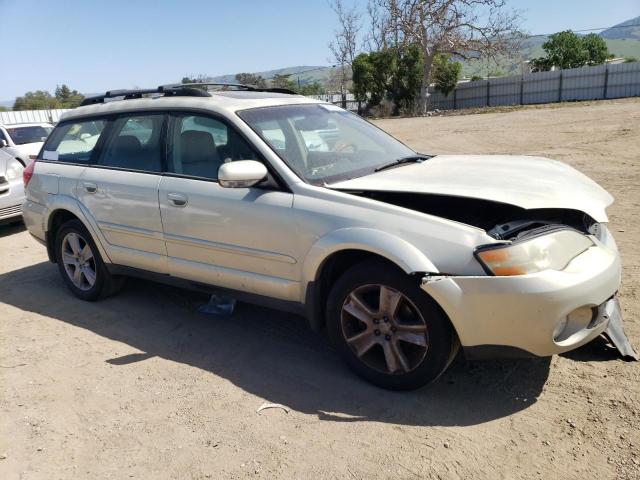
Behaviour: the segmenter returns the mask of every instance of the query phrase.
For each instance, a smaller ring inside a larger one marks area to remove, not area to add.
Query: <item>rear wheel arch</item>
[[[56,236],[57,232],[62,225],[71,220],[77,220],[81,221],[78,216],[65,209],[57,209],[50,213],[47,223],[46,236],[47,253],[51,262],[55,263],[57,262],[54,249]]]
[[[102,246],[101,239],[96,235],[94,230],[90,224],[85,220],[80,212],[73,211],[65,205],[61,205],[51,211],[46,221],[46,230],[45,235],[46,237],[47,251],[51,262],[56,263],[54,248],[57,231],[67,222],[71,220],[78,220],[90,234],[105,262],[108,262],[108,256]]]

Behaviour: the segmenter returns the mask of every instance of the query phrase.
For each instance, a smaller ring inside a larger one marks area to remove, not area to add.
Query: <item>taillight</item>
[[[31,162],[24,168],[23,173],[23,179],[24,187],[26,188],[33,175],[36,161],[34,160]]]

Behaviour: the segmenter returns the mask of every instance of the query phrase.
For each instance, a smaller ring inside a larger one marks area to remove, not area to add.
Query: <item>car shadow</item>
[[[247,304],[239,303],[231,316],[214,316],[198,313],[197,308],[208,300],[206,295],[138,280],[129,280],[123,291],[113,297],[94,303],[79,301],[65,288],[55,265],[45,262],[0,275],[0,302],[89,330],[101,336],[127,344],[140,352],[102,360],[123,369],[155,356],[206,370],[269,402],[283,404],[294,410],[315,415],[321,420],[341,422],[372,421],[409,425],[465,426],[478,424],[510,415],[535,403],[548,377],[550,359],[512,360],[470,363],[459,357],[435,384],[417,391],[397,392],[382,390],[363,381],[352,374],[322,336],[312,332],[301,317]]]
[[[22,232],[26,230],[25,224],[20,220],[13,220],[9,221],[5,220],[0,222],[0,238],[1,238]]]
[[[600,336],[578,349],[561,354],[560,356],[579,362],[591,362],[596,361],[600,362],[615,361],[621,361],[621,356],[617,349],[606,339],[602,336]]]

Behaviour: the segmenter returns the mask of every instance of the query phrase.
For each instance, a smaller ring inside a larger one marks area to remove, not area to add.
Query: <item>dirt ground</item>
[[[97,303],[84,303],[71,297],[43,250],[21,226],[0,227],[0,479],[115,478],[192,478],[419,479],[640,478],[640,364],[622,362],[600,341],[569,354],[548,359],[470,363],[460,357],[436,385],[407,394],[382,391],[354,377],[321,337],[312,334],[298,317],[241,304],[232,317],[217,318],[196,313],[204,296],[140,281],[131,281],[120,295]],[[617,202],[610,210],[611,224],[623,256],[624,274],[621,301],[629,337],[640,348],[640,104],[637,99],[470,115],[379,121],[379,125],[424,153],[520,153],[546,156],[567,162],[595,179],[616,196]],[[285,404],[291,411],[279,409],[256,411],[265,402]]]

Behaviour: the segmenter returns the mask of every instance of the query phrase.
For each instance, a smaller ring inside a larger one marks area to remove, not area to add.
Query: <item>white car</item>
[[[52,125],[48,123],[21,123],[23,124],[0,125],[0,148],[10,155],[18,159],[26,166],[39,152],[44,142],[49,134],[53,129]]]
[[[4,151],[0,149],[0,223],[4,223],[18,219],[22,213],[21,207],[25,198],[23,180],[23,172],[24,168],[21,162]]]
[[[506,356],[548,356],[580,347],[605,331],[624,355],[636,356],[624,335],[616,294],[621,282],[621,259],[607,224],[606,209],[614,199],[592,180],[565,164],[542,158],[515,156],[434,156],[418,153],[359,117],[332,105],[291,94],[238,86],[234,90],[211,92],[189,86],[169,86],[151,90],[109,92],[64,115],[47,140],[38,159],[25,170],[26,195],[24,218],[30,233],[44,244],[70,290],[81,299],[94,300],[117,291],[124,276],[136,276],[208,291],[222,289],[237,298],[303,313],[316,331],[326,331],[350,366],[367,380],[386,388],[409,389],[434,381],[448,366],[461,346],[467,357]]]

